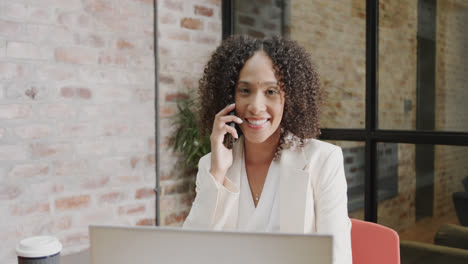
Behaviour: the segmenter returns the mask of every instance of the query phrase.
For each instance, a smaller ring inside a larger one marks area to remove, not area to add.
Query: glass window
[[[303,45],[311,55],[321,77],[322,86],[327,94],[323,109],[321,123],[323,128],[364,128],[365,122],[365,0],[341,1],[299,0],[292,1],[236,0],[234,10],[234,34],[246,34],[261,38],[266,36],[279,35],[287,36]]]
[[[343,152],[343,158],[345,174],[348,188],[348,211],[350,217],[358,219],[364,219],[364,196],[365,154],[365,142],[347,141],[327,141],[330,143],[340,146]]]
[[[427,0],[423,1],[409,0],[401,1],[379,1],[379,62],[378,125],[380,129],[453,131],[464,132],[468,131],[468,90],[466,86],[468,82],[468,31],[466,25],[468,21],[468,0],[449,0],[443,1]]]
[[[395,166],[398,175],[397,194],[389,199],[379,199],[378,208],[378,223],[395,229],[399,234],[401,240],[410,240],[427,243],[433,243],[437,231],[445,224],[460,224],[458,215],[467,213],[456,209],[454,198],[455,193],[466,192],[462,181],[468,176],[468,147],[462,146],[423,145],[405,144],[394,144],[397,150],[396,160],[387,160],[385,156],[379,156],[378,163],[392,163],[386,166]],[[382,190],[387,187],[379,183],[378,196],[383,195]],[[379,148],[384,143],[379,143]]]

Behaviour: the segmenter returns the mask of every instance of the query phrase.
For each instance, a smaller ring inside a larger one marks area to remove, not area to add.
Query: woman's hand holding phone
[[[234,122],[240,125],[243,121],[238,117],[233,114],[229,113],[235,110],[235,104],[231,104],[226,107],[219,112],[215,117],[213,124],[212,132],[210,136],[211,150],[211,164],[210,173],[216,178],[214,179],[223,185],[225,175],[227,171],[231,166],[233,161],[232,150],[225,145],[225,135],[230,135],[237,140],[238,136],[236,128],[228,123]]]

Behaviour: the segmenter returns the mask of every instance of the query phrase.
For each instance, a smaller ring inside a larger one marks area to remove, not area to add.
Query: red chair
[[[394,230],[378,224],[355,219],[351,219],[352,223],[351,236],[351,241],[353,260],[353,264],[400,264],[400,253],[399,236]]]

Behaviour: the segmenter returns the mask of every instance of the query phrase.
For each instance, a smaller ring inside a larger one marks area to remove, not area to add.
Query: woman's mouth
[[[265,118],[263,119],[252,119],[246,118],[246,124],[251,128],[258,129],[263,128],[268,122],[269,124],[270,119]]]

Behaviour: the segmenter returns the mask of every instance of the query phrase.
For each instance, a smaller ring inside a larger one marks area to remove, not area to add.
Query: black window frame
[[[366,0],[366,76],[365,119],[365,128],[361,129],[350,129],[330,128],[322,129],[321,140],[360,141],[365,143],[365,170],[364,217],[366,221],[377,222],[378,200],[377,193],[378,189],[377,182],[377,144],[382,142],[391,143],[425,144],[438,145],[468,146],[468,132],[431,131],[417,130],[386,130],[378,128],[378,53],[379,11],[379,0]],[[222,0],[222,39],[226,38],[234,33],[234,0]]]

